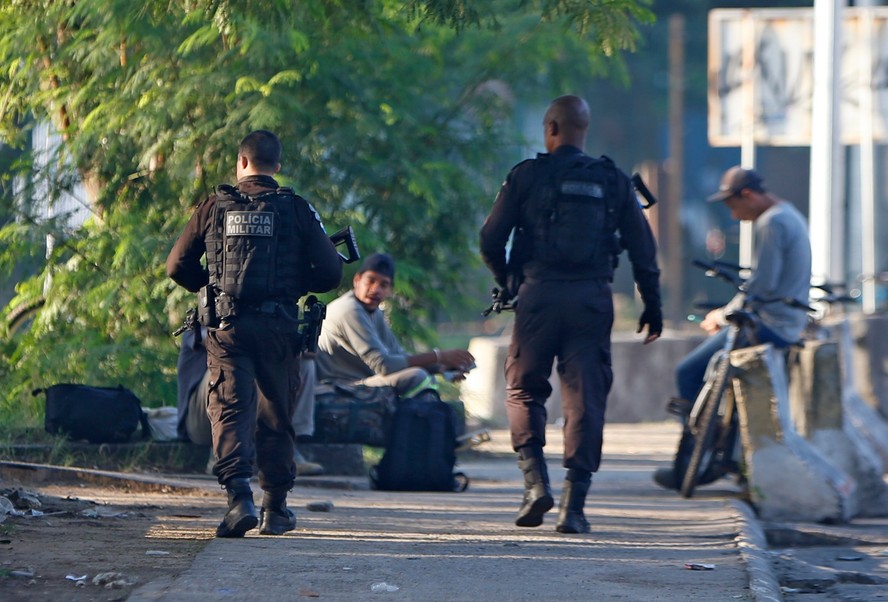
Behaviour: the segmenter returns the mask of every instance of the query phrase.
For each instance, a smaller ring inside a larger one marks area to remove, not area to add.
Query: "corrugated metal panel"
[[[89,208],[89,200],[85,189],[82,183],[77,183],[70,192],[64,191],[56,195],[50,194],[49,183],[57,179],[53,177],[47,178],[43,177],[38,180],[35,198],[39,199],[34,209],[42,220],[62,216],[67,216],[66,227],[75,229],[81,226],[92,214]],[[35,127],[32,136],[32,143],[35,156],[35,170],[57,176],[59,167],[55,164],[58,147],[61,143],[61,137],[49,123],[41,123]]]

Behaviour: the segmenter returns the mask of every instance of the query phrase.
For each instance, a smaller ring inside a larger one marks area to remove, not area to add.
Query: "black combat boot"
[[[591,483],[591,476],[590,472],[569,469],[565,480],[560,503],[560,509],[556,531],[563,533],[586,533],[590,532],[590,526],[584,515],[584,506],[587,493]]]
[[[267,535],[281,535],[296,528],[296,516],[294,512],[286,507],[286,499],[289,488],[277,488],[265,491],[260,516],[260,534]]]
[[[544,514],[554,506],[554,499],[551,492],[546,464],[543,455],[541,446],[527,446],[519,449],[519,459],[518,464],[524,474],[525,488],[523,500],[516,517],[515,525],[523,527],[536,527],[542,525]]]
[[[256,527],[258,523],[258,519],[248,478],[231,478],[225,484],[225,489],[227,490],[229,509],[222,521],[217,528],[216,535],[222,538],[242,538],[246,532]]]

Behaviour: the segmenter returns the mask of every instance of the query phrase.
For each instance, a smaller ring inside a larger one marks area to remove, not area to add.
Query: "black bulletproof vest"
[[[281,188],[252,197],[243,194],[234,187],[223,185],[217,188],[217,199],[212,216],[212,224],[206,244],[208,265],[211,282],[217,290],[230,296],[236,300],[253,302],[277,299],[297,299],[302,293],[300,279],[300,253],[295,226],[296,215],[295,204],[297,197],[291,189]]]
[[[608,157],[594,158],[579,154],[568,158],[540,154],[535,163],[538,183],[525,205],[524,216],[527,242],[530,246],[528,261],[536,264],[537,269],[550,269],[559,273],[572,272],[589,276],[612,276],[614,259],[620,250],[616,235],[616,212],[620,201],[617,169]]]

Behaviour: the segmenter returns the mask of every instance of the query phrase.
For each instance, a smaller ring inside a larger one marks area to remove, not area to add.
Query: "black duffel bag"
[[[395,388],[390,386],[381,386],[377,387],[348,384],[320,384],[315,389],[315,429],[312,441],[322,443],[355,443],[380,447],[385,445],[393,416],[398,402],[398,397]]]
[[[92,443],[119,443],[128,441],[141,424],[143,437],[148,437],[149,432],[146,415],[137,396],[129,390],[121,386],[114,388],[65,383],[61,383],[45,388],[34,389],[33,396],[45,392],[45,430],[51,434],[61,434],[73,440],[86,440]]]

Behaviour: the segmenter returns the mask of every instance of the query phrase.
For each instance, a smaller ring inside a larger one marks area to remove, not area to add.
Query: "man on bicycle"
[[[675,372],[680,400],[672,405],[690,411],[691,405],[703,387],[707,366],[712,356],[723,348],[727,334],[725,315],[742,308],[747,297],[772,300],[789,298],[804,301],[808,300],[811,275],[811,251],[805,219],[793,205],[777,197],[766,189],[762,179],[755,171],[736,166],[725,171],[719,190],[708,198],[708,202],[724,202],[734,219],[754,221],[755,248],[753,271],[740,292],[726,305],[708,313],[700,325],[710,335],[680,362]],[[757,303],[752,301],[753,308],[758,318],[757,331],[759,342],[784,347],[799,340],[807,322],[805,310],[792,307],[782,302]],[[673,467],[655,470],[654,481],[666,489],[679,489],[694,445],[694,438],[688,427],[685,413],[685,424]],[[722,475],[709,472],[701,477],[700,484],[714,481]]]

